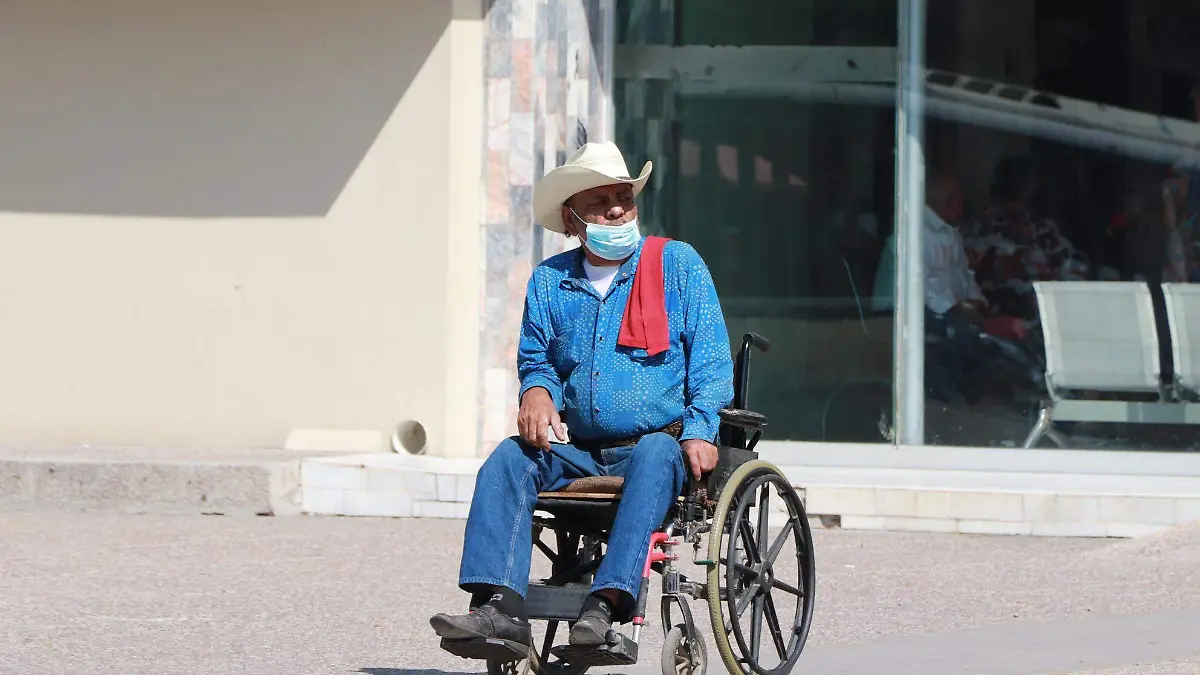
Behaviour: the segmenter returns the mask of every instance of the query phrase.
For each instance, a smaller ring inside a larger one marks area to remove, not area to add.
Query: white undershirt
[[[593,286],[602,298],[604,297],[619,269],[619,265],[605,266],[597,266],[585,259],[583,263],[584,269],[588,279]]]

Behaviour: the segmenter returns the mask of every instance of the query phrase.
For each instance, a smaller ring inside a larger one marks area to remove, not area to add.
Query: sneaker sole
[[[459,640],[442,638],[440,647],[444,650],[460,658],[506,662],[519,661],[525,659],[528,655],[528,646],[517,642],[493,638],[474,638]]]

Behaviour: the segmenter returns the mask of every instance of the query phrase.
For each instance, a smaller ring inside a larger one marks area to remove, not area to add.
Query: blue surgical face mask
[[[586,224],[586,246],[588,250],[601,258],[612,261],[622,260],[632,255],[641,239],[636,217],[626,224],[615,226],[591,224],[574,215]]]

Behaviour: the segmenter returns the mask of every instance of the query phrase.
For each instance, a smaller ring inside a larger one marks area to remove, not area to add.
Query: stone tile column
[[[486,456],[502,438],[516,433],[517,392],[516,351],[526,285],[534,266],[568,246],[566,238],[544,231],[532,219],[531,200],[534,181],[589,139],[589,131],[601,122],[606,95],[601,86],[602,49],[602,0],[490,0],[485,21],[486,140],[483,178],[485,189],[481,213],[482,264],[485,272],[482,287],[483,319],[480,336],[480,369],[478,456]]]

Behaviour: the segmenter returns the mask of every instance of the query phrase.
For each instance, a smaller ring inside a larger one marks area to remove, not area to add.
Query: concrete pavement
[[[431,612],[462,607],[465,598],[454,587],[463,523],[454,521],[141,515],[30,512],[0,514],[0,673],[119,673],[126,675],[188,673],[367,673],[393,675],[482,672],[482,668],[439,651],[426,621]],[[1082,540],[899,533],[816,532],[819,592],[813,633],[796,673],[991,674],[1157,675],[1200,672],[1200,530],[1189,529],[1141,540]],[[642,663],[625,671],[634,675],[656,672],[662,629],[654,622],[645,634]],[[710,637],[710,673],[723,672]]]

